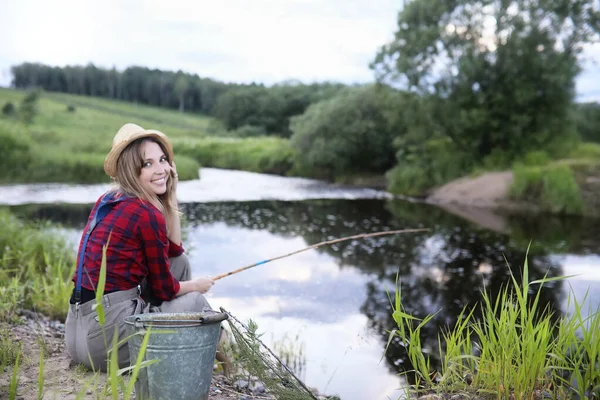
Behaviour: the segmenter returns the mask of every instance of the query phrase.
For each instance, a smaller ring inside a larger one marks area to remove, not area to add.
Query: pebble
[[[244,380],[237,380],[234,384],[235,387],[240,389],[244,389],[248,387],[249,385],[248,381]]]

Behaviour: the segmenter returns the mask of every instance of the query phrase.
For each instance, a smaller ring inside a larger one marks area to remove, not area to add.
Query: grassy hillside
[[[213,118],[118,101],[57,93],[42,93],[37,105],[38,112],[32,124],[27,125],[21,122],[18,115],[12,116],[0,115],[0,150],[9,157],[0,162],[0,183],[40,182],[73,182],[84,183],[109,182],[103,171],[103,161],[111,146],[113,136],[124,123],[133,122],[146,128],[157,129],[167,134],[173,141],[179,175],[183,179],[196,179],[200,165],[245,169],[260,172],[268,172],[272,165],[278,166],[277,172],[285,174],[287,165],[291,165],[291,150],[287,141],[270,138],[255,138],[251,141],[219,137],[218,124]],[[0,88],[0,108],[11,101],[17,108],[27,93],[23,91]],[[238,158],[232,159],[229,151],[234,146]],[[257,157],[257,148],[265,149]],[[68,110],[69,106],[75,107],[73,111]],[[247,146],[251,151],[243,151]]]

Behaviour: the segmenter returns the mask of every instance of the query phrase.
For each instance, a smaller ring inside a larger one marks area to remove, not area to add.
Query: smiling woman
[[[181,243],[181,229],[176,195],[177,176],[172,147],[166,135],[156,130],[147,130],[135,124],[126,124],[115,135],[112,147],[104,162],[104,170],[118,185],[99,198],[91,212],[80,243],[77,269],[72,281],[76,283],[71,298],[66,323],[66,342],[68,354],[76,361],[96,370],[107,370],[108,352],[112,349],[104,338],[113,336],[117,330],[121,342],[126,336],[124,317],[147,312],[170,312],[203,311],[211,307],[203,296],[215,283],[209,278],[191,279],[190,264]],[[129,352],[126,341],[117,348],[120,369],[129,365]],[[103,323],[95,306],[96,289],[101,290],[102,302],[109,303]],[[106,259],[106,279],[101,285],[101,270]],[[229,361],[220,356],[221,361]]]

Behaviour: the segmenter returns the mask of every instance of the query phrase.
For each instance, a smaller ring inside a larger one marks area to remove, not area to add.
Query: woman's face
[[[143,163],[139,178],[142,185],[157,195],[161,195],[165,193],[167,189],[167,180],[170,178],[169,173],[171,168],[164,153],[159,145],[154,142],[146,140],[142,143],[141,148]]]

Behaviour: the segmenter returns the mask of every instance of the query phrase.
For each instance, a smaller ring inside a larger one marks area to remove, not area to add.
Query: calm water
[[[202,169],[202,181],[182,182],[179,193],[186,219],[185,244],[191,258],[194,276],[212,276],[333,238],[381,230],[426,227],[430,232],[349,241],[305,252],[219,280],[207,296],[213,307],[223,307],[243,321],[251,318],[256,321],[266,343],[271,346],[288,338],[305,349],[306,365],[300,374],[307,384],[329,394],[338,394],[345,400],[397,398],[404,383],[397,373],[409,364],[405,352],[396,341],[384,355],[388,331],[394,327],[386,290],[394,290],[396,274],[400,277],[405,309],[419,317],[440,310],[431,325],[425,329],[424,345],[436,355],[437,327],[452,324],[462,308],[479,300],[483,283],[495,293],[507,279],[506,259],[518,275],[528,244],[532,239],[529,260],[531,278],[579,274],[567,282],[557,282],[543,291],[543,301],[563,312],[568,312],[566,298],[571,287],[579,299],[591,287],[585,311],[597,312],[600,302],[600,246],[598,221],[579,218],[500,217],[466,209],[457,212],[478,222],[469,221],[434,206],[393,199],[382,192],[333,186],[310,180],[278,177],[234,171]],[[0,203],[8,204],[13,211],[28,218],[43,218],[61,222],[66,236],[76,243],[92,203],[106,189],[106,185],[15,185],[0,187]]]

